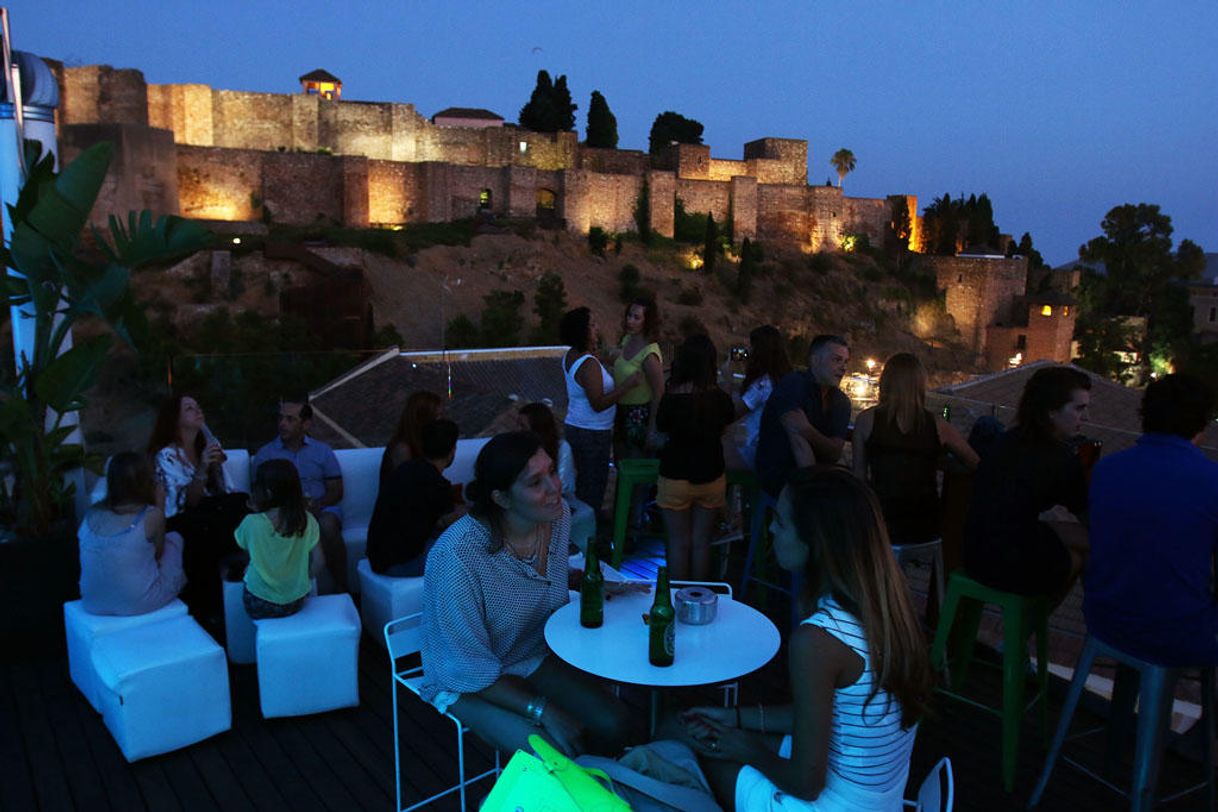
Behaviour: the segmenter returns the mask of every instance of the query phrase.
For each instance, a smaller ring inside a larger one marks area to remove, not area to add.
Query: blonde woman
[[[872,486],[878,496],[893,544],[926,543],[940,536],[941,512],[936,473],[945,449],[970,470],[976,468],[979,458],[962,435],[949,423],[926,408],[927,373],[921,362],[911,353],[897,353],[886,362],[880,380],[878,405],[863,411],[856,420],[852,443],[854,474]]]

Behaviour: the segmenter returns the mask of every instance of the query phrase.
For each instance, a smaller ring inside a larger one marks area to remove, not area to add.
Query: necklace
[[[537,563],[540,551],[541,531],[541,525],[536,525],[531,533],[532,541],[532,551],[527,555],[522,555],[520,549],[514,544],[510,542],[505,538],[505,543],[515,558],[526,564],[533,565]]]

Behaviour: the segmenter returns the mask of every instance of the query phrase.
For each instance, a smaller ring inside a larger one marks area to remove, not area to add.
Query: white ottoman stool
[[[392,620],[423,611],[424,577],[402,578],[380,575],[372,571],[369,562],[366,558],[358,562],[357,569],[361,591],[361,615],[364,627],[381,646],[385,645],[383,631],[385,624]]]
[[[222,585],[224,609],[226,646],[229,660],[236,664],[249,664],[255,662],[255,628],[244,607],[243,600],[244,582],[224,580]]]
[[[256,655],[261,709],[264,717],[305,715],[359,704],[358,679],[358,653],[360,630],[360,620],[349,594],[309,597],[299,613],[283,618],[256,620]]]
[[[231,709],[227,665],[223,650],[191,617],[178,617],[120,631],[101,637],[94,646],[92,661],[98,675],[100,705],[105,723],[128,762],[167,752],[198,742],[231,727]]]
[[[175,599],[159,609],[145,614],[129,616],[115,616],[95,615],[85,612],[81,600],[65,603],[63,608],[70,677],[95,710],[101,711],[98,677],[92,661],[92,650],[97,640],[101,637],[115,632],[186,615],[188,610],[182,601]]]

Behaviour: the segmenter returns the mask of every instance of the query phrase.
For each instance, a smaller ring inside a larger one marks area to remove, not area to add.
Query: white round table
[[[692,686],[728,682],[760,668],[773,658],[780,646],[780,634],[771,621],[752,607],[720,594],[716,619],[710,624],[694,626],[677,622],[674,665],[661,667],[651,665],[648,657],[649,633],[642,616],[649,611],[653,601],[653,594],[632,593],[607,599],[604,606],[604,624],[599,628],[591,629],[580,626],[578,599],[555,611],[545,625],[545,638],[552,651],[571,666],[611,681],[654,687]]]

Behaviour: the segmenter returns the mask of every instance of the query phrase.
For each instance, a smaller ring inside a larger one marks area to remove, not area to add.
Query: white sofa
[[[366,556],[367,532],[379,488],[379,469],[384,447],[371,448],[339,449],[335,451],[342,474],[344,494],[340,504],[343,514],[343,538],[346,549],[346,568],[350,592],[358,593],[360,588],[357,572],[358,562]],[[444,474],[452,483],[464,485],[473,480],[475,459],[489,438],[459,439],[453,465]],[[253,474],[251,453],[244,449],[225,449],[227,457],[224,467],[235,491],[248,493]],[[105,497],[105,480],[101,477],[91,493],[93,502],[99,501]]]

